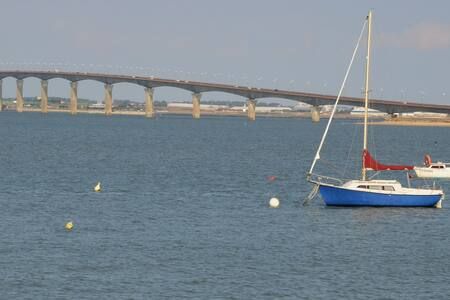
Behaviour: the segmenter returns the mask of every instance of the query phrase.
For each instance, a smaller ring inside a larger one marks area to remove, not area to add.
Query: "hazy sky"
[[[419,102],[448,103],[450,98],[450,1],[341,1],[249,1],[239,0],[215,1],[211,0],[159,1],[73,0],[7,1],[1,0],[0,32],[2,39],[0,50],[0,69],[51,69],[151,75],[169,78],[195,80],[336,94],[367,11],[373,9],[373,49],[372,96],[377,98],[414,99]],[[346,95],[360,96],[362,84],[364,46],[346,88]],[[114,98],[143,100],[143,88],[128,84],[119,84],[114,87]],[[103,100],[103,86],[99,83],[87,81],[79,84],[79,96]],[[190,93],[172,88],[156,88],[155,97],[159,100],[190,100]],[[49,87],[49,95],[69,97],[69,84],[63,80],[51,80]],[[27,79],[24,88],[25,96],[39,95],[39,82],[35,79]],[[3,93],[5,97],[15,96],[15,81],[10,78],[4,80]],[[243,99],[220,93],[205,93],[203,99]]]

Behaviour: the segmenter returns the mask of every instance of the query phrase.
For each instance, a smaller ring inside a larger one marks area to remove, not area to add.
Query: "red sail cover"
[[[372,157],[368,150],[364,150],[363,153],[363,168],[370,170],[377,171],[383,171],[387,170],[396,171],[411,170],[415,167],[414,166],[402,165],[385,165],[378,162]]]

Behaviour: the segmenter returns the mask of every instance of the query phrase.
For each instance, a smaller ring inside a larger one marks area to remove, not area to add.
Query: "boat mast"
[[[365,96],[365,102],[364,125],[364,144],[363,146],[364,154],[367,149],[367,144],[368,122],[368,109],[369,87],[369,79],[370,57],[371,35],[371,31],[372,13],[370,10],[367,17],[368,27],[367,50],[366,65],[365,84],[365,88],[364,92]],[[364,161],[364,157],[363,159],[362,166],[362,180],[365,181],[366,179],[366,170]]]
[[[349,64],[342,83],[330,116],[326,127],[315,156],[310,168],[309,172],[307,174],[308,179],[312,174],[316,163],[320,158],[320,154],[322,147],[324,143],[333,118],[337,108],[339,101],[344,89],[345,84],[349,75],[353,62],[363,36],[367,22],[367,17],[361,29],[357,43],[355,47]]]

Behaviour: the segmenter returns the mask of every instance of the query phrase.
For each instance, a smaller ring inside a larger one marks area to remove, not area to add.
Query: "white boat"
[[[446,179],[450,179],[450,163],[446,163],[438,161],[439,162],[432,162],[431,157],[428,153],[425,157],[424,162],[424,166],[415,166],[413,169],[415,173],[416,177],[421,178]]]
[[[444,193],[441,189],[421,188],[408,188],[404,187],[396,180],[375,180],[368,178],[367,171],[399,171],[412,170],[414,166],[398,165],[385,165],[378,162],[372,157],[368,149],[368,130],[369,72],[371,33],[371,12],[369,11],[351,60],[326,127],[314,159],[307,177],[308,181],[314,184],[314,188],[304,203],[313,198],[317,191],[319,191],[326,205],[337,206],[385,206],[408,207],[441,207],[441,203]],[[365,96],[364,125],[364,133],[362,163],[362,175],[360,180],[343,180],[320,175],[314,173],[314,168],[316,163],[320,158],[320,153],[335,113],[350,70],[363,33],[366,26],[368,23],[367,37],[367,50],[366,63],[365,86],[364,92]]]

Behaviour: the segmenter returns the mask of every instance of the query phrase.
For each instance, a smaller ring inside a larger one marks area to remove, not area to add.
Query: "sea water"
[[[442,209],[380,208],[329,208],[318,196],[307,206],[301,205],[311,188],[305,178],[325,126],[325,119],[315,125],[308,119],[284,118],[258,118],[254,123],[238,117],[204,117],[198,121],[186,116],[160,116],[154,119],[128,116],[105,116],[0,112],[0,299],[350,299],[448,299],[450,295],[448,280],[450,273],[449,205],[445,200]],[[445,128],[392,127],[371,127],[370,150],[380,161],[388,163],[420,163],[425,152],[442,160],[449,160],[450,139]],[[362,141],[358,121],[335,120],[317,168],[320,174],[356,178],[359,174]],[[270,197],[278,197],[280,208],[269,208]],[[103,190],[99,194],[92,191],[97,182],[101,182]],[[71,220],[74,228],[68,232],[63,226]],[[448,183],[439,183],[449,193]],[[405,173],[399,173],[400,180],[406,178]]]

